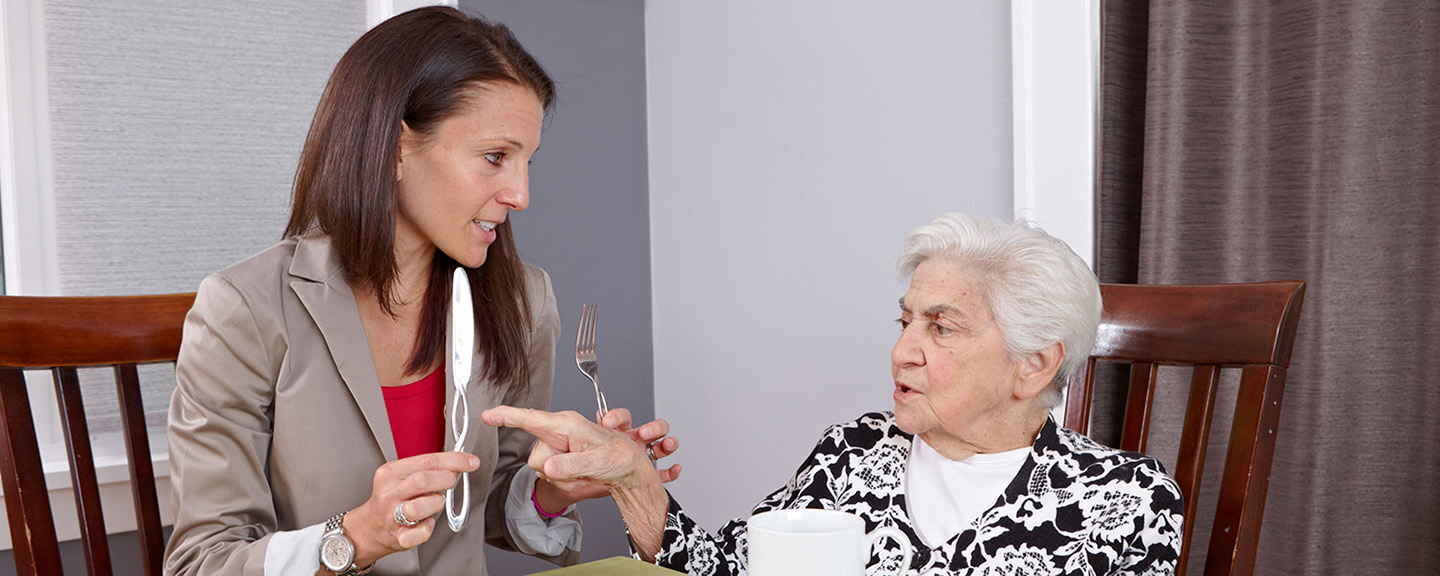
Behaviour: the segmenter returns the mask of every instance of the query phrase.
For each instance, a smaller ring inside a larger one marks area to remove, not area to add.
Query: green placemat
[[[674,576],[680,573],[668,569],[645,563],[626,557],[614,557],[559,569],[537,573],[532,576]]]

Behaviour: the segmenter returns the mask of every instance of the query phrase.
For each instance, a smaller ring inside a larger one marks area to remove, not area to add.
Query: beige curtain
[[[1257,564],[1259,574],[1440,574],[1440,3],[1434,0],[1114,1],[1102,2],[1102,90],[1099,177],[1098,269],[1103,282],[1198,283],[1299,279],[1309,283],[1287,386]],[[1209,518],[1196,517],[1197,526],[1208,530]]]

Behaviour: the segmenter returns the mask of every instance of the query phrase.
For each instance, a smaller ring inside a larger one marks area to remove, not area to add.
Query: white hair
[[[1041,395],[1048,406],[1059,406],[1068,378],[1085,363],[1093,346],[1102,310],[1102,302],[1096,277],[1081,258],[1064,242],[1051,236],[1032,223],[1021,220],[1012,224],[992,219],[976,219],[960,213],[948,213],[909,233],[897,262],[900,275],[907,280],[921,263],[932,257],[940,257],[976,272],[992,314],[1005,340],[1008,352],[1015,357],[1039,351],[1057,342],[1064,342],[1065,356],[1055,377]]]

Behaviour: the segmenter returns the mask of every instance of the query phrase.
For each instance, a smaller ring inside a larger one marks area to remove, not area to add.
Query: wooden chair
[[[1222,368],[1240,368],[1240,384],[1205,566],[1206,575],[1248,575],[1253,571],[1267,491],[1284,384],[1297,329],[1305,287],[1302,281],[1221,285],[1101,285],[1105,308],[1094,349],[1086,366],[1070,381],[1065,420],[1068,427],[1088,434],[1097,361],[1130,363],[1130,379],[1119,448],[1144,453],[1150,433],[1158,370],[1162,364],[1194,367],[1177,456],[1172,473],[1185,499],[1184,543],[1178,574],[1185,574],[1200,486]]]
[[[46,369],[52,372],[66,444],[83,548],[90,575],[111,575],[112,569],[94,461],[77,372],[78,367],[113,366],[115,372],[144,573],[161,575],[164,542],[137,370],[137,364],[173,362],[178,354],[184,317],[194,300],[194,293],[156,296],[110,297],[34,297],[0,296],[0,472],[18,574],[27,575],[61,575],[61,558],[37,441],[24,371]]]

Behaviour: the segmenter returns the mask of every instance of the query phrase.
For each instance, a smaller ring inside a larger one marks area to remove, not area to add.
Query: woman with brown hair
[[[544,116],[554,101],[554,83],[505,27],[449,8],[429,7],[396,16],[363,35],[342,57],[325,88],[300,158],[285,241],[205,279],[186,321],[168,426],[176,525],[166,553],[166,574],[416,574],[485,574],[485,543],[565,564],[577,560],[581,532],[573,503],[605,493],[597,487],[559,488],[523,466],[534,438],[520,431],[485,426],[477,415],[496,404],[548,409],[560,322],[547,273],[519,260],[507,216],[528,206],[528,163],[539,146]],[[443,452],[451,427],[444,422],[454,390],[448,383],[444,347],[453,273],[463,267],[474,304],[474,375],[467,389],[473,410],[462,452]],[[480,496],[466,529],[437,529],[435,515],[446,509],[444,493],[463,475]],[[628,431],[629,413],[619,409],[606,420],[663,457],[678,447],[662,420]],[[656,474],[668,482],[679,470],[672,468]]]

